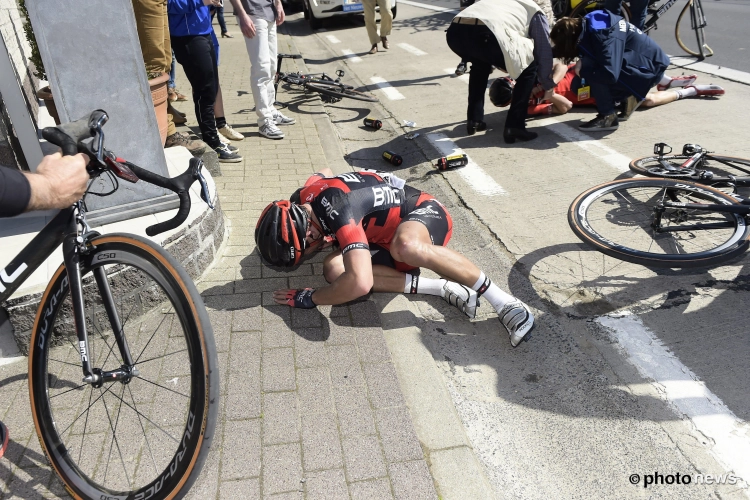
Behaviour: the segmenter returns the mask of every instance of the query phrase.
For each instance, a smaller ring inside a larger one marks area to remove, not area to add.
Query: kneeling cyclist
[[[340,249],[333,252],[324,259],[323,274],[329,285],[318,289],[278,290],[273,294],[275,302],[301,308],[341,304],[358,298],[370,292],[423,293],[440,296],[471,318],[475,317],[480,295],[493,305],[509,335],[511,343],[515,348],[533,328],[535,318],[525,304],[500,289],[478,268],[461,254],[445,247],[452,235],[452,219],[443,205],[429,194],[404,184],[403,180],[386,173],[369,171],[346,173],[334,177],[329,168],[313,176],[287,200],[273,202],[264,209],[256,225],[255,240],[261,256],[271,265],[289,267],[297,265],[306,254],[337,242]],[[427,268],[448,279],[432,279],[419,277],[420,268]]]

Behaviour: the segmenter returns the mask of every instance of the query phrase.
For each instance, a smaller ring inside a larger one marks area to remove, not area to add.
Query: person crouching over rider
[[[403,180],[383,172],[366,171],[346,173],[334,177],[329,168],[311,176],[288,200],[274,201],[265,208],[256,224],[255,239],[258,250],[267,263],[275,266],[292,267],[300,263],[305,255],[336,242],[340,248],[324,258],[323,274],[329,285],[316,289],[285,289],[274,291],[275,303],[304,308],[347,303],[371,292],[420,293],[440,296],[471,318],[475,317],[480,296],[487,300],[497,312],[513,346],[517,346],[534,327],[534,316],[523,302],[501,290],[476,266],[462,255],[446,247],[452,235],[452,219],[444,206],[431,195],[406,185]],[[418,276],[421,268],[427,268],[447,279],[431,279]]]

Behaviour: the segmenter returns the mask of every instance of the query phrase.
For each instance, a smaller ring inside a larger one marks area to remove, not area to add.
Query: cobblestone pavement
[[[215,178],[229,230],[220,257],[198,284],[209,310],[218,348],[221,371],[221,401],[217,438],[200,478],[189,494],[190,498],[348,499],[437,498],[432,478],[403,397],[374,302],[366,300],[344,306],[297,310],[272,304],[272,289],[322,285],[320,257],[286,274],[264,267],[254,249],[253,232],[257,216],[268,201],[287,197],[319,168],[329,165],[323,152],[332,131],[319,98],[282,90],[278,99],[292,101],[286,114],[297,119],[296,125],[285,127],[286,139],[274,141],[259,137],[249,84],[249,64],[243,40],[230,15],[226,17],[236,38],[221,41],[220,75],[228,123],[247,137],[236,145],[245,159],[241,163],[221,165],[222,176]],[[31,420],[25,361],[0,366],[0,416],[10,430],[11,441],[5,457],[0,460],[0,483],[4,498],[53,498],[66,494],[42,455]],[[279,36],[279,52],[298,53],[290,36]],[[188,127],[196,124],[191,101],[175,104],[188,115]],[[189,95],[188,80],[180,73],[177,87]],[[287,69],[293,69],[294,61],[284,61]]]

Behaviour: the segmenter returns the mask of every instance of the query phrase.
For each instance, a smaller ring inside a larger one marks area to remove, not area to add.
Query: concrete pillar
[[[124,158],[161,175],[168,175],[139,42],[131,0],[25,0],[49,82],[62,123],[75,120],[95,109],[100,108],[108,112],[110,119],[104,128],[106,147]],[[87,202],[89,210],[111,214],[105,221],[112,222],[163,210],[168,206],[174,207],[174,195],[167,196],[165,190],[140,182],[134,185],[120,180],[120,188],[115,194],[105,198],[89,196]],[[104,177],[93,188],[100,191],[111,191],[111,184]]]

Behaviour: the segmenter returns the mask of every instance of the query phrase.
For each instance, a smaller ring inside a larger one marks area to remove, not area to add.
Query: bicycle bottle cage
[[[672,147],[667,144],[662,142],[663,143],[658,143],[654,144],[654,154],[655,154],[661,157],[672,152]],[[669,148],[669,150],[665,151],[666,148]]]

